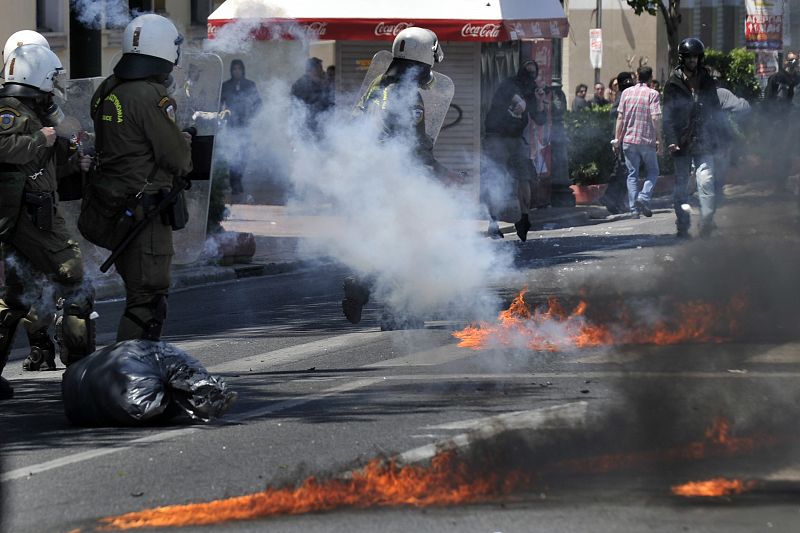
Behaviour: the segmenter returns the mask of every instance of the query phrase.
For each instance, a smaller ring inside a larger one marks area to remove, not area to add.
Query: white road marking
[[[445,364],[454,361],[479,355],[476,351],[459,349],[453,344],[449,344],[437,348],[414,353],[399,357],[365,365],[361,368],[380,368],[403,367],[428,366],[433,366]]]
[[[187,435],[207,429],[213,429],[213,426],[194,426],[192,427],[165,431],[129,441],[124,444],[93,449],[69,455],[53,460],[23,467],[3,473],[0,477],[0,482],[4,482],[28,477],[62,467],[130,449],[138,445],[163,441]],[[370,386],[383,380],[383,378],[369,378],[346,383],[323,391],[319,393],[291,400],[287,400],[248,411],[226,418],[231,422],[242,421],[289,409],[325,398],[329,396]]]
[[[467,447],[476,441],[486,439],[509,430],[524,429],[543,429],[549,427],[580,427],[585,423],[588,406],[588,402],[581,401],[532,410],[509,413],[469,421],[464,427],[470,431],[456,435],[447,439],[409,450],[396,456],[397,461],[402,464],[418,462],[429,460],[441,451]],[[446,429],[458,427],[458,423],[429,427],[437,429]]]
[[[800,465],[794,465],[774,472],[766,476],[764,479],[771,481],[790,481],[795,483],[800,482]]]
[[[343,349],[365,345],[375,341],[382,333],[377,332],[364,332],[350,333],[308,342],[289,347],[262,353],[230,361],[206,368],[211,374],[228,373],[242,373],[262,371],[276,366],[293,363],[305,359],[327,355]],[[35,380],[54,381],[60,381],[63,374],[63,368],[50,372],[23,372],[21,365],[8,365],[4,372],[4,377],[12,379],[22,378]],[[172,344],[190,353],[195,353],[207,346],[219,343],[218,338],[205,341],[172,342]],[[199,360],[203,358],[195,355]]]
[[[563,418],[559,415],[563,414],[569,417],[579,416],[585,416],[588,403],[583,401],[537,409],[510,412],[492,416],[459,421],[436,425],[426,426],[425,429],[436,430],[463,430],[474,431],[482,428],[499,426],[508,429],[515,429],[533,427],[552,427],[547,424],[553,423],[558,427],[563,427]]]
[[[381,333],[376,331],[352,333],[322,339],[294,346],[254,355],[208,367],[208,371],[213,374],[226,373],[246,373],[250,371],[257,372],[306,359],[331,354],[341,350],[353,348],[371,343],[378,339]]]
[[[751,357],[746,360],[747,363],[760,363],[783,364],[800,364],[800,343],[788,343],[786,344],[770,347],[764,346],[764,352],[756,356]]]

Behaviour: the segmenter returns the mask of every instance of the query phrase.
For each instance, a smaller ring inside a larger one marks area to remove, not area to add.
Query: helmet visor
[[[174,65],[176,66],[178,65],[180,61],[181,49],[181,45],[184,41],[184,38],[182,34],[179,34],[176,38],[174,42],[176,46],[176,59]]]
[[[66,89],[68,78],[66,71],[62,69],[57,69],[54,73],[52,77],[53,91],[52,89],[53,94],[60,98],[62,101],[67,102],[67,93]]]
[[[442,49],[437,40],[434,44],[433,47],[434,63],[438,63],[442,62],[444,58],[444,54]]]

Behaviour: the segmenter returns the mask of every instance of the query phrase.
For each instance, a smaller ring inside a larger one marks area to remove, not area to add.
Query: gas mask
[[[163,82],[163,84],[165,87],[168,95],[172,97],[176,93],[177,87],[176,81],[172,74],[169,74]]]
[[[42,117],[42,121],[45,126],[53,127],[57,127],[64,120],[65,116],[63,112],[59,106],[53,101],[51,101],[50,105],[44,109],[44,116]]]
[[[42,98],[38,98],[36,103],[37,111],[44,126],[53,127],[58,127],[65,118],[65,114],[53,98],[52,94],[48,94]]]
[[[788,57],[784,63],[786,71],[791,74],[794,74],[798,72],[798,67],[800,67],[800,62],[799,64],[798,59],[796,56],[790,59]]]

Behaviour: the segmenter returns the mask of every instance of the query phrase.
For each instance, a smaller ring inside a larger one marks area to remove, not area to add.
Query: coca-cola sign
[[[322,37],[326,34],[327,28],[327,22],[313,22],[303,25],[304,32],[308,35],[312,35],[318,37]]]
[[[377,36],[395,36],[402,31],[410,27],[414,26],[414,24],[409,22],[387,23],[382,21],[377,24],[374,30],[374,34]]]
[[[475,25],[468,23],[461,28],[461,34],[463,37],[480,38],[498,38],[500,34],[501,25],[498,24],[488,23],[481,25]]]

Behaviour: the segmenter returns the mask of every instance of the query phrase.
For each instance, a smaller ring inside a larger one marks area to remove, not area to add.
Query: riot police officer
[[[159,15],[145,14],[133,19],[124,30],[122,46],[123,54],[110,77],[105,80],[92,97],[92,115],[95,127],[98,168],[82,207],[81,218],[93,213],[103,213],[103,206],[120,206],[136,220],[143,220],[145,211],[154,209],[173,186],[175,179],[192,171],[190,137],[181,132],[175,122],[176,104],[168,93],[173,67],[178,64],[182,37],[171,21]],[[126,306],[117,331],[117,341],[132,339],[159,340],[166,317],[171,264],[173,253],[172,226],[166,217],[155,216],[113,263],[126,287]],[[97,219],[89,224],[113,228],[117,221],[116,213],[106,219]],[[91,237],[79,220],[79,229],[91,241]]]
[[[433,157],[434,140],[426,129],[426,113],[425,104],[420,91],[427,89],[434,83],[433,66],[444,59],[443,51],[434,32],[425,28],[413,27],[401,31],[393,41],[391,62],[384,73],[372,80],[353,111],[355,116],[368,115],[379,121],[381,140],[405,136],[410,137],[414,147],[414,155],[438,177],[454,181],[458,179]],[[360,321],[363,307],[369,300],[370,293],[369,284],[364,278],[348,277],[344,283],[343,314],[352,324]],[[381,320],[381,329],[396,329],[419,326],[421,321],[409,318],[384,315]],[[443,109],[448,108],[452,95],[452,91],[439,102]]]
[[[29,313],[31,303],[39,290],[37,276],[47,276],[54,284],[64,303],[64,315],[57,328],[62,360],[67,365],[91,353],[96,345],[91,316],[93,304],[93,292],[90,286],[84,286],[82,259],[78,244],[70,238],[58,206],[58,175],[65,169],[57,169],[56,126],[63,115],[53,100],[53,93],[58,90],[63,68],[57,56],[44,45],[28,44],[15,48],[5,59],[5,82],[0,92],[0,215],[0,239],[3,243],[3,257],[6,267],[5,296],[0,301],[0,372],[6,364],[18,323]],[[13,391],[7,381],[0,378],[0,398],[11,397]],[[90,158],[81,158],[80,165],[83,170],[89,169]]]
[[[37,370],[52,370],[56,368],[55,361],[55,352],[56,348],[48,332],[50,321],[50,313],[41,305],[43,309],[37,309],[37,304],[35,303],[26,317],[21,321],[27,333],[30,346],[30,352],[23,363],[23,369],[32,371]],[[3,51],[4,66],[6,60],[17,47],[27,44],[38,44],[50,48],[49,44],[45,37],[33,30],[20,30],[11,35],[6,41]],[[3,162],[3,154],[0,152],[0,162]],[[36,302],[40,305],[45,302]]]

